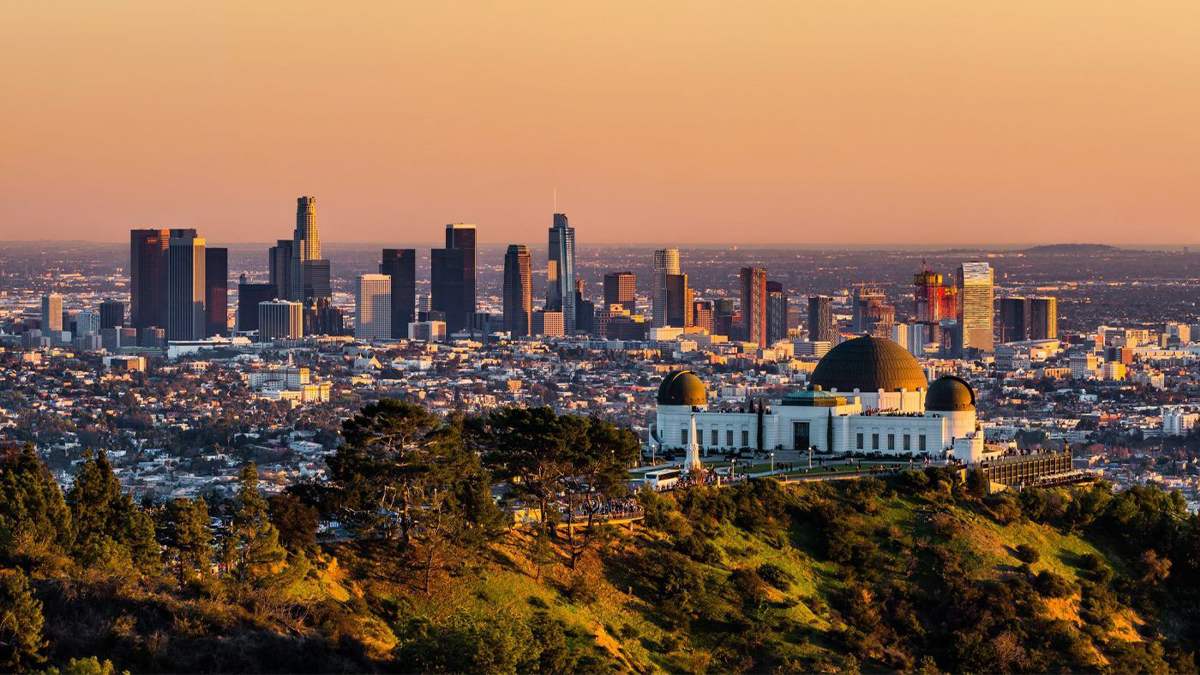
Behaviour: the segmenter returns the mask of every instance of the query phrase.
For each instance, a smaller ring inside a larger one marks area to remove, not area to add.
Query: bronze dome
[[[662,405],[675,405],[702,406],[707,404],[707,394],[706,387],[703,382],[695,373],[689,370],[682,370],[669,373],[664,379],[660,385],[657,396],[657,404]]]
[[[925,407],[927,411],[949,412],[974,410],[976,401],[974,392],[971,386],[963,379],[955,376],[948,375],[939,378],[930,385],[926,396]]]
[[[857,390],[864,392],[909,390],[913,391],[928,388],[928,382],[920,365],[908,351],[892,340],[867,336],[862,336],[842,343],[833,348],[819,361],[810,378],[810,383],[827,391],[850,392]]]

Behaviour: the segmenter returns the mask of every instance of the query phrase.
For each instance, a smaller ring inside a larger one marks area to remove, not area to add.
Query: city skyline
[[[1197,6],[1161,0],[1135,12],[1071,2],[1014,11],[1008,4],[928,5],[884,1],[873,6],[773,4],[742,10],[715,3],[672,3],[653,11],[617,3],[589,8],[537,2],[513,7],[364,5],[351,16],[329,5],[296,12],[276,3],[215,3],[189,8],[128,0],[101,5],[8,4],[0,25],[7,107],[0,176],[0,241],[30,237],[119,241],[124,230],[146,224],[203,230],[215,241],[263,240],[291,219],[283,195],[318,193],[332,240],[390,242],[436,222],[479,222],[490,242],[533,241],[547,211],[574,213],[594,243],[886,244],[907,241],[922,244],[1085,242],[1195,244],[1200,143],[1193,123],[1200,106],[1191,76],[1200,65]]]

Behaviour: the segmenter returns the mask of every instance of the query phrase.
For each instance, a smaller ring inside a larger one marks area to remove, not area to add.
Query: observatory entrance
[[[810,439],[810,423],[806,421],[793,421],[793,448],[797,450],[807,450],[811,444]]]

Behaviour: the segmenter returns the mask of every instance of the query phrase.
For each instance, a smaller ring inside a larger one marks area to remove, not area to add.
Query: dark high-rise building
[[[301,266],[302,292],[302,301],[313,302],[332,299],[330,262],[326,259],[311,259],[302,262]]]
[[[170,229],[133,229],[131,233],[130,264],[130,302],[132,327],[143,328],[152,326],[163,327],[167,324],[167,306],[168,284],[167,270]]]
[[[166,340],[196,340],[204,337],[206,325],[205,303],[206,265],[205,240],[197,235],[195,230],[172,229],[170,233],[168,251],[168,279]]]
[[[766,285],[766,343],[770,345],[787,337],[788,331],[788,297],[781,283],[769,280]]]
[[[666,289],[666,316],[667,326],[685,328],[693,325],[692,309],[693,301],[693,294],[688,284],[688,275],[685,273],[665,275]]]
[[[445,238],[445,249],[462,250],[461,276],[462,274],[460,305],[465,327],[469,323],[471,314],[476,311],[477,250],[477,233],[476,226],[472,224],[454,223],[446,225]]]
[[[532,315],[532,264],[530,254],[526,245],[513,244],[508,246],[504,259],[503,296],[503,329],[516,337],[530,335]]]
[[[575,309],[575,229],[569,226],[567,216],[561,213],[554,213],[552,226],[549,231],[549,240],[547,294],[546,308],[551,311],[563,311],[565,331],[568,335],[575,331],[576,314]]]
[[[287,239],[277,240],[277,244],[269,249],[268,257],[270,277],[270,282],[277,287],[273,298],[286,299],[291,298],[293,291],[291,279],[293,263],[293,240]]]
[[[885,293],[882,289],[867,285],[859,285],[854,288],[852,299],[852,314],[851,329],[855,334],[869,333],[874,334],[880,315],[886,315],[888,310],[883,308],[890,307]],[[891,312],[894,318],[894,307]]]
[[[1029,339],[1030,315],[1031,304],[1026,297],[1004,297],[999,300],[1000,323],[999,328],[1000,332],[999,339],[1000,343],[1016,342]]]
[[[416,262],[414,249],[383,249],[379,273],[388,275],[391,280],[391,323],[393,339],[405,339],[408,334],[408,324],[416,320]]]
[[[817,295],[808,297],[808,332],[810,341],[825,341],[831,344],[837,343],[837,327],[834,320],[833,311],[833,297]]]
[[[768,342],[767,327],[767,283],[766,270],[762,268],[747,267],[742,269],[740,274],[741,290],[742,340],[757,343],[761,346],[766,346]]]
[[[1057,339],[1057,301],[1055,297],[1046,296],[1029,298],[1030,308],[1029,338],[1035,340]]]
[[[574,325],[576,332],[590,335],[595,331],[595,304],[585,298],[586,293],[584,280],[576,279],[573,302],[575,315]]]
[[[607,273],[603,283],[604,301],[605,306],[619,304],[631,312],[636,311],[636,276],[632,271]]]
[[[238,287],[237,330],[243,332],[255,331],[259,330],[259,304],[276,299],[278,289],[274,283],[248,283],[244,274],[240,277]]]
[[[206,336],[228,335],[228,248],[205,248],[205,290]]]
[[[465,278],[466,250],[447,248],[431,250],[431,311],[441,312],[445,318],[447,332],[451,333],[463,330],[468,326],[473,307],[469,310],[465,306]]]
[[[735,304],[732,298],[720,298],[714,301],[713,316],[713,333],[717,335],[723,335],[729,337],[733,336],[735,329]]]
[[[121,327],[125,325],[125,303],[114,300],[105,300],[100,305],[100,314],[101,330]]]

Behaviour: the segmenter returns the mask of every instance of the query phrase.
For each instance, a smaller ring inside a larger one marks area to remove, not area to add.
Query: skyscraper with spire
[[[576,329],[576,313],[575,232],[574,228],[569,226],[566,214],[555,212],[549,234],[549,250],[546,309],[563,312],[565,333],[570,334]]]
[[[668,281],[670,276],[681,274],[679,249],[675,248],[655,250],[653,273],[652,308],[652,326],[657,327],[663,327],[668,325]]]

